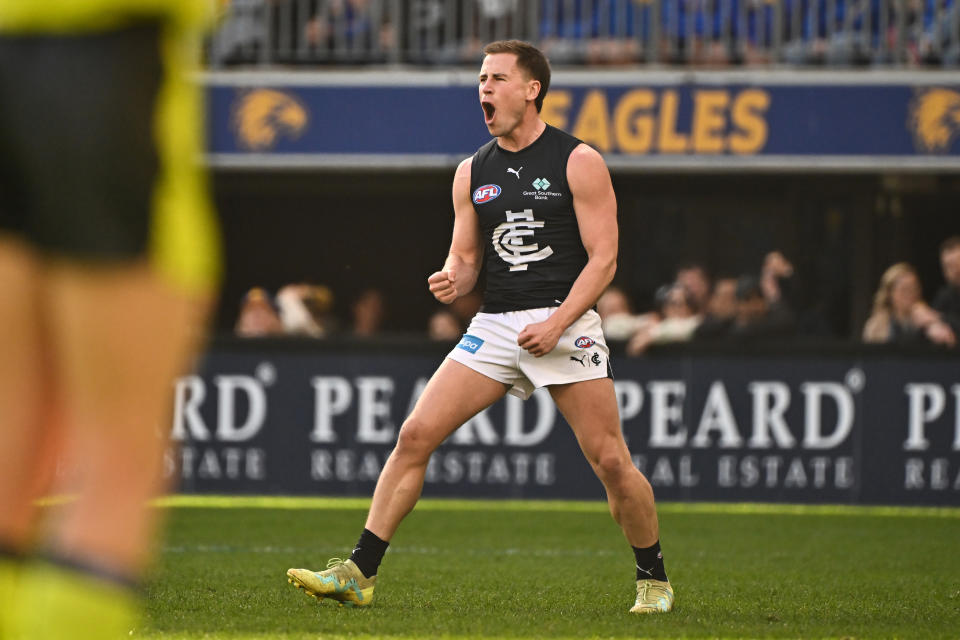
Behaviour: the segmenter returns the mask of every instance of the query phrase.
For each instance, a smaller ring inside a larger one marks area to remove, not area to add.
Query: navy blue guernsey
[[[566,175],[568,156],[582,141],[548,124],[545,131],[530,145],[516,152],[501,149],[495,138],[480,148],[473,157],[471,172],[472,199],[484,241],[486,281],[483,312],[493,313],[558,306],[564,299],[587,262],[587,253],[582,243]]]

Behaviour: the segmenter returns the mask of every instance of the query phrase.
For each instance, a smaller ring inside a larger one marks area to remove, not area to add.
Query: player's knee
[[[619,451],[602,452],[596,459],[594,463],[594,467],[599,478],[607,487],[619,485],[634,468],[631,461]]]
[[[403,425],[400,431],[395,449],[394,455],[414,463],[421,462],[428,460],[434,449],[431,439],[426,436],[428,429],[426,425],[414,419],[408,419]]]

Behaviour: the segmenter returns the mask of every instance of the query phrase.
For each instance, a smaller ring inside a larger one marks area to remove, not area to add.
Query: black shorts
[[[146,254],[153,194],[159,166],[153,126],[158,92],[163,82],[159,24],[148,24],[104,33],[60,35],[0,36],[0,228],[19,234],[39,249],[70,256],[92,258],[130,258]]]
[[[0,33],[0,233],[15,233],[44,254],[88,261],[130,261],[145,257],[169,282],[185,290],[205,292],[217,283],[220,270],[219,237],[205,170],[199,165],[204,143],[202,91],[188,74],[195,67],[196,33],[159,18],[143,18],[130,25],[109,30],[44,33]]]

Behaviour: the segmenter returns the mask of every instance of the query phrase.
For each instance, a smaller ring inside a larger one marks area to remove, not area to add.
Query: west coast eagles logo
[[[943,88],[934,88],[918,92],[910,104],[908,119],[908,127],[913,135],[916,147],[920,151],[930,153],[944,153],[949,150],[954,140],[960,132],[960,92]]]
[[[307,110],[297,98],[288,93],[271,89],[256,89],[240,95],[234,104],[231,121],[240,146],[256,151],[268,150],[275,146],[279,136],[283,135],[292,140],[297,139],[305,129],[309,120]]]

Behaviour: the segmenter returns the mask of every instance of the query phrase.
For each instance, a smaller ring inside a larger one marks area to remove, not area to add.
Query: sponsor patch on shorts
[[[484,340],[466,333],[456,347],[467,351],[472,354],[475,354],[479,348],[484,344]]]
[[[575,340],[575,346],[579,348],[584,349],[594,346],[595,342],[593,339],[587,336],[581,336]]]

